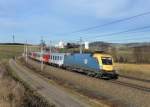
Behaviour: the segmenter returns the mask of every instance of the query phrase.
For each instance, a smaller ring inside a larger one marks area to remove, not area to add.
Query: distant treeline
[[[114,58],[115,62],[124,63],[150,63],[150,46],[139,46],[135,47],[125,48],[127,49],[123,51],[118,49],[112,48],[114,49],[110,52]],[[121,51],[123,52],[120,52]]]
[[[0,43],[0,45],[24,45],[24,43]],[[32,44],[27,44],[30,45]]]
[[[23,45],[25,44],[19,43],[0,43],[0,45]]]
[[[107,53],[111,54],[113,57],[115,62],[124,63],[150,63],[150,45],[149,43],[143,44],[145,43],[140,43],[124,44],[114,44],[101,42],[98,42],[90,44],[90,49],[95,50],[102,50],[106,52]]]

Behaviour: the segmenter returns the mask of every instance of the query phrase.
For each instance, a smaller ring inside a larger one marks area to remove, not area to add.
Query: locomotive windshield
[[[112,58],[110,57],[102,57],[102,64],[105,65],[112,65]]]

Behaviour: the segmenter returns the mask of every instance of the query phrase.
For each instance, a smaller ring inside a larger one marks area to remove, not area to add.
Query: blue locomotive
[[[92,53],[82,53],[84,54],[77,53],[73,53],[75,54],[71,54],[67,56],[65,56],[64,61],[63,67],[64,65],[67,68],[69,68],[77,70],[77,71],[85,73],[91,76],[93,76],[103,78],[113,78],[117,79],[118,77],[118,75],[114,69],[113,64],[113,58],[109,55],[108,54],[96,53],[90,54]]]

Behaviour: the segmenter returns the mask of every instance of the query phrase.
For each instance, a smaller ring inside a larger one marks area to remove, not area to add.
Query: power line
[[[144,37],[144,38],[143,37],[138,37],[137,35],[136,37],[132,37],[132,38],[117,38],[115,40],[112,40],[112,41],[126,41],[127,42],[127,41],[132,41],[133,39],[134,41],[140,41],[140,40],[144,41],[143,40],[147,40],[147,39],[150,39],[150,37]],[[139,40],[139,39],[141,39]],[[110,41],[111,41],[111,40]]]
[[[69,34],[82,32],[91,30],[102,27],[106,26],[117,23],[129,20],[139,17],[144,16],[150,14],[150,10],[149,12],[145,12],[140,14],[129,17],[117,20],[107,23],[104,24],[91,27],[85,28],[79,30],[73,31],[72,32],[63,34],[64,35],[68,35]]]
[[[138,31],[128,32],[123,33],[125,34],[132,34],[139,33],[150,32],[150,29],[147,28],[143,29],[139,29],[143,31]],[[95,36],[101,36],[101,39],[102,38],[106,38],[106,37],[110,39],[110,38],[114,38],[114,35],[103,36],[101,35],[106,35],[104,34],[100,35],[96,35],[92,37],[91,38],[96,39],[95,38]],[[87,38],[83,38],[85,39],[89,39],[90,37],[88,37],[87,36],[89,35],[83,35],[86,36]],[[122,35],[125,36],[130,36],[128,35]],[[90,40],[91,40],[92,39],[90,39]],[[70,41],[71,41],[71,40],[70,39]]]
[[[101,34],[102,35],[90,36],[90,37],[87,37],[88,35],[85,35],[86,36],[86,38],[84,38],[84,40],[88,40],[89,39],[91,40],[93,38],[93,39],[96,39],[100,37],[104,38],[104,37],[113,37],[114,38],[113,36],[115,35],[118,35],[118,34],[126,34],[127,33],[127,34],[132,34],[132,33],[140,33],[141,31],[139,32],[139,30],[144,30],[150,28],[150,25],[147,26],[144,26],[144,27],[138,27],[138,28],[134,28],[134,29],[128,29],[128,30],[120,31],[120,32],[114,32],[115,33]],[[136,31],[136,32],[133,32],[133,31]],[[124,35],[124,36],[127,36],[127,35]],[[143,31],[142,31],[143,32]]]
[[[127,32],[127,34],[135,34],[138,33],[138,34],[141,33],[150,32],[150,30],[144,30],[146,31],[141,31],[131,32]],[[109,38],[114,38],[114,35],[109,35],[111,36],[106,36]],[[125,37],[130,35],[123,35]],[[107,38],[104,36],[102,37],[100,38]],[[126,34],[126,33],[125,32],[125,34]],[[141,35],[142,34],[140,34],[140,35]],[[134,35],[132,35],[132,36],[133,36]],[[137,35],[136,34],[136,36],[137,36]]]
[[[111,33],[107,34],[100,35],[88,37],[89,38],[83,38],[85,39],[94,38],[94,39],[102,36],[106,36],[104,37],[109,36],[116,35],[126,33],[133,31],[141,30],[145,29],[150,28],[150,24],[149,26],[140,27],[138,28],[130,29],[118,32]]]
[[[123,41],[127,42],[127,40],[141,41],[146,40],[150,40],[150,36],[147,34],[142,34],[142,37],[140,33],[144,33],[142,32],[137,33],[139,34],[135,34],[131,36],[131,35],[133,32],[127,34],[130,34],[128,35],[123,35],[123,37],[119,38],[120,37],[116,38],[118,37],[104,38],[102,36],[101,41]],[[134,31],[134,33],[135,33],[135,32]],[[112,36],[112,35],[111,34],[111,36]],[[109,35],[109,37],[110,37],[110,36]]]

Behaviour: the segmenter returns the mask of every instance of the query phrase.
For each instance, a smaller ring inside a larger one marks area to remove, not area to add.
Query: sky
[[[30,43],[34,43],[35,44],[39,43],[42,37],[48,43],[51,41],[56,42],[60,41],[73,42],[79,41],[80,37],[85,41],[89,41],[90,42],[95,41],[118,42],[116,43],[133,42],[150,42],[150,28],[149,28],[135,32],[120,34],[113,35],[109,36],[104,36],[105,34],[109,34],[117,32],[126,31],[124,30],[139,28],[145,26],[150,26],[150,14],[132,19],[130,20],[94,29],[88,30],[88,31],[72,33],[73,32],[82,29],[94,26],[101,25],[117,20],[122,19],[150,11],[150,0],[0,0],[0,42],[12,42],[12,36],[14,33],[16,42],[25,42],[26,40]]]

